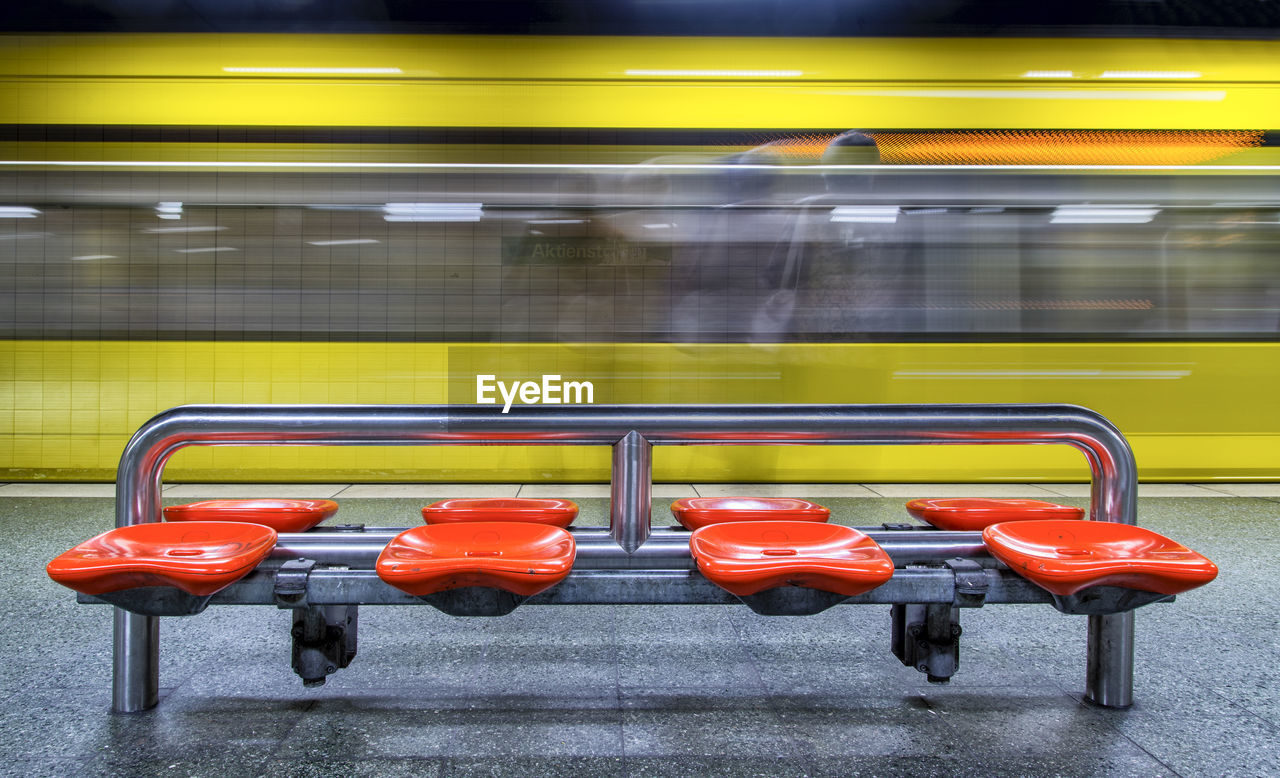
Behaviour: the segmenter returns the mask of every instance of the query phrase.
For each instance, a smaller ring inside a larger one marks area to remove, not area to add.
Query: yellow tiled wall
[[[598,345],[387,343],[275,343],[96,341],[0,341],[0,479],[111,480],[127,438],[154,413],[183,403],[472,403],[476,371],[525,379],[552,372],[596,382],[596,402],[635,403],[738,402],[1072,402],[1095,408],[1118,424],[1134,445],[1144,479],[1280,478],[1280,415],[1271,390],[1280,378],[1280,344],[1058,344]],[[604,447],[391,447],[191,447],[176,454],[165,474],[167,480],[451,481],[605,480],[610,456]],[[654,453],[658,480],[812,480],[887,481],[1076,479],[1087,475],[1081,455],[1063,447],[671,447]]]

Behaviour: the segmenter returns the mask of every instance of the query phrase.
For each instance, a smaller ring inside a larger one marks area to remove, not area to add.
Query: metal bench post
[[[120,608],[114,608],[113,665],[113,711],[124,713],[138,712],[154,707],[158,702],[159,674],[159,617],[133,614]]]

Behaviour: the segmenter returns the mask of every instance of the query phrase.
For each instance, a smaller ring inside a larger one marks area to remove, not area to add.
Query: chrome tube
[[[1096,412],[1073,405],[821,405],[521,406],[508,415],[491,406],[331,405],[191,405],[167,410],[147,422],[130,440],[122,456],[117,479],[117,527],[160,520],[160,485],[164,464],[174,452],[187,445],[367,445],[371,444],[604,445],[615,446],[611,518],[612,535],[624,551],[637,552],[648,536],[651,445],[954,444],[1067,444],[1084,451],[1092,476],[1091,519],[1136,523],[1136,466],[1128,444],[1116,428]],[[1131,697],[1133,620],[1122,616],[1090,619],[1088,687],[1090,699],[1105,706],[1124,705]],[[138,710],[154,704],[157,632],[119,616],[115,644],[115,710]]]
[[[652,445],[948,444],[1069,444],[1085,452],[1094,479],[1093,519],[1135,523],[1136,469],[1129,446],[1117,429],[1096,412],[1073,405],[856,405],[520,406],[507,415],[490,406],[252,405],[189,405],[167,410],[147,422],[131,439],[121,459],[117,482],[117,526],[159,520],[159,486],[162,467],[171,454],[186,445],[410,445],[414,444],[547,445],[616,445],[633,432]]]
[[[114,607],[113,636],[113,710],[122,713],[134,713],[154,707],[158,701],[159,676],[158,672],[159,628],[159,618],[139,615]]]
[[[649,538],[651,527],[652,444],[633,429],[613,445],[610,505],[610,529],[613,539],[628,553],[634,552]]]
[[[1134,610],[1123,613],[1088,617],[1087,679],[1086,698],[1097,705],[1112,708],[1129,708],[1133,702]]]
[[[564,581],[530,599],[528,604],[547,605],[587,604],[732,604],[740,601],[718,585],[688,569],[576,569]],[[308,578],[306,603],[310,606],[350,605],[426,605],[426,601],[387,584],[372,570],[315,569]],[[883,585],[847,600],[848,604],[955,603],[955,574],[941,567],[900,569]],[[986,604],[1028,603],[1051,603],[1050,594],[1008,569],[985,570],[989,588],[985,600]],[[212,596],[211,604],[276,606],[274,574],[261,568]],[[78,600],[88,603],[103,601],[83,594]]]
[[[574,570],[609,569],[689,570],[695,567],[689,547],[690,532],[663,528],[654,529],[648,540],[629,553],[603,528],[571,529],[577,548]],[[373,569],[382,550],[404,528],[377,528],[360,532],[329,532],[281,533],[269,559],[259,569],[273,569],[287,559],[306,558],[321,564],[368,570]],[[916,563],[936,563],[957,557],[974,559],[984,566],[993,567],[998,564],[989,556],[978,532],[924,531],[906,532],[862,528],[895,562],[898,567]]]

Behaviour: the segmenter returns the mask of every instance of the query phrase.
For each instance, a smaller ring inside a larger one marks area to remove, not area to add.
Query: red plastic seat
[[[381,551],[376,566],[377,574],[386,582],[416,597],[466,587],[496,588],[524,597],[532,596],[558,583],[569,574],[575,558],[576,546],[572,536],[561,528],[529,523],[505,522],[431,524],[413,528],[399,534]]]
[[[1085,515],[1084,509],[1031,499],[947,498],[943,499],[915,499],[906,503],[907,510],[914,517],[942,530],[977,531],[997,523],[1032,520],[1083,520]]]
[[[423,518],[428,525],[464,522],[525,522],[565,528],[569,526],[578,515],[578,505],[572,501],[559,499],[510,498],[489,499],[449,499],[436,502],[422,509]]]
[[[86,541],[60,555],[48,564],[47,573],[55,581],[86,595],[99,595],[143,587],[172,587],[197,597],[209,596],[240,579],[254,569],[274,548],[277,537],[275,530],[261,525],[225,522],[185,522],[181,523],[148,523],[117,528]]]
[[[803,521],[755,521],[709,525],[696,530],[690,538],[690,547],[699,570],[707,578],[740,598],[778,587],[801,587],[834,593],[846,598],[871,590],[889,580],[893,576],[894,563],[880,546],[864,534],[850,527]]]
[[[829,510],[822,506],[805,500],[788,498],[723,497],[678,498],[671,506],[672,514],[683,527],[692,530],[715,524],[729,522],[783,521],[827,522],[829,518]]]
[[[1145,528],[1110,522],[1084,521],[1032,521],[996,524],[983,530],[983,540],[991,554],[1015,571],[1055,595],[1068,596],[1096,586],[1120,587],[1165,595],[1175,595],[1212,581],[1217,576],[1217,566],[1207,558],[1166,537]]]
[[[208,521],[243,522],[263,525],[280,532],[305,532],[335,514],[339,505],[331,500],[263,499],[238,499],[234,500],[210,500],[164,508],[164,519],[173,522]]]

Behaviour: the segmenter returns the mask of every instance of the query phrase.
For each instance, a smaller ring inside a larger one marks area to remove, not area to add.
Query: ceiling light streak
[[[803,76],[803,70],[740,70],[716,69],[627,69],[624,74],[630,76],[661,77],[758,78],[793,78]]]
[[[834,208],[831,212],[830,221],[841,223],[876,223],[891,224],[896,223],[900,210],[897,206],[842,206]]]
[[[277,74],[358,75],[386,75],[403,74],[402,70],[397,67],[258,67],[235,66],[222,68],[223,72],[234,73]]]
[[[195,233],[212,232],[226,230],[227,226],[188,226],[186,227],[174,227],[148,228],[143,231],[147,233],[158,234],[183,233]]]
[[[1058,370],[913,370],[894,371],[893,378],[940,379],[967,378],[974,379],[995,379],[1022,378],[1045,379],[1075,378],[1080,379],[1139,380],[1177,380],[1191,375],[1191,370],[1115,370],[1093,369],[1064,369]]]
[[[852,96],[887,97],[965,99],[1036,100],[1165,101],[1218,102],[1225,100],[1226,94],[1224,90],[1121,90],[1059,89],[1053,90],[1005,89],[909,89],[889,90],[869,89],[828,90],[823,93]]]
[[[1151,222],[1161,209],[1151,206],[1104,206],[1078,205],[1076,206],[1059,206],[1051,215],[1051,224],[1141,224]]]
[[[388,203],[383,208],[385,221],[390,222],[479,222],[483,216],[482,203]]]
[[[1103,78],[1134,79],[1192,79],[1201,77],[1201,73],[1194,71],[1105,71],[1098,77]]]
[[[28,233],[13,233],[0,235],[0,241],[18,240],[39,239],[53,237],[53,233],[47,232],[30,232]]]

